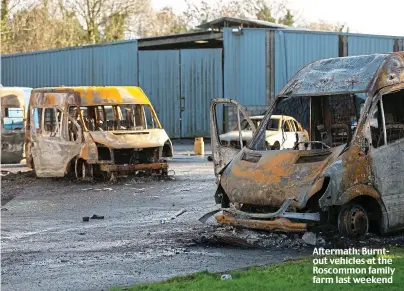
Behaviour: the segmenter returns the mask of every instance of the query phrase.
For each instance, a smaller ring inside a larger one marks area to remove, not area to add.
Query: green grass
[[[220,280],[220,274],[201,272],[186,276],[177,277],[161,282],[149,284],[145,284],[119,288],[112,290],[119,291],[127,290],[134,291],[146,290],[149,291],[193,291],[246,290],[252,291],[273,290],[297,290],[301,291],[310,290],[387,290],[404,290],[404,248],[395,248],[390,250],[389,258],[393,258],[393,264],[390,266],[396,269],[393,277],[393,284],[313,284],[313,268],[312,257],[308,257],[300,260],[271,265],[264,268],[253,268],[246,271],[234,271],[229,273],[233,276],[231,280]],[[323,267],[353,267],[353,265],[331,265],[329,264]],[[358,277],[371,277],[371,275],[350,275]],[[316,275],[322,277],[333,277],[336,275]],[[358,267],[366,267],[370,265],[355,265]],[[371,258],[371,256],[365,256],[359,258]],[[373,275],[379,277],[383,277],[383,275]],[[339,275],[344,277],[348,275]]]

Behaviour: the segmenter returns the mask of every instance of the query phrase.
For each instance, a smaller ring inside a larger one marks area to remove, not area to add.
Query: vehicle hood
[[[220,184],[231,202],[260,206],[280,207],[286,199],[290,198],[295,199],[294,206],[299,208],[304,206],[307,201],[307,193],[313,183],[322,172],[326,166],[335,161],[346,145],[343,145],[338,147],[327,150],[318,150],[304,151],[300,150],[264,151],[254,151],[244,148],[232,161],[225,169],[221,176]]]
[[[238,141],[239,139],[239,131],[231,131],[224,134],[221,134],[219,137],[221,141]],[[242,139],[245,141],[249,141],[252,139],[253,133],[252,131],[242,131]],[[273,135],[277,133],[277,131],[266,131],[266,137]]]
[[[159,147],[164,146],[164,144],[169,138],[164,129],[151,129],[147,130],[127,131],[90,131],[89,133],[94,141],[95,142],[106,146],[106,147],[119,149],[122,148],[142,148]]]

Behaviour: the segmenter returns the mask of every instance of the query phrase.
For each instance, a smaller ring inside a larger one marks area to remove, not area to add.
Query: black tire
[[[343,206],[340,211],[338,217],[338,229],[341,235],[345,237],[358,238],[364,237],[367,233],[369,229],[369,219],[368,214],[364,207],[359,204],[354,202],[350,202]]]

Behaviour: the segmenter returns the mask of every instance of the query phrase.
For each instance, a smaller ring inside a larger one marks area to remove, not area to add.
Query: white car
[[[305,141],[309,141],[308,133],[293,117],[282,115],[272,115],[270,120],[267,125],[266,132],[266,140],[267,148],[270,148],[274,150],[287,149],[293,148],[297,139],[296,134],[297,134],[299,142]],[[240,148],[239,143],[239,135],[238,126],[236,125],[231,131],[220,135],[219,138],[223,146],[224,145],[231,145]],[[241,123],[241,130],[243,145],[244,146],[252,139],[253,133],[250,126],[245,118]],[[257,128],[264,117],[265,116],[251,116],[251,120]]]

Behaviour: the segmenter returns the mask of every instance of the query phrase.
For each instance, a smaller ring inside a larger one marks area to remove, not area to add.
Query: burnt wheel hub
[[[351,237],[363,237],[368,231],[369,225],[369,221],[368,216],[366,210],[362,206],[358,205],[348,205],[345,207],[340,212],[338,224],[339,230],[343,235],[347,235]]]

